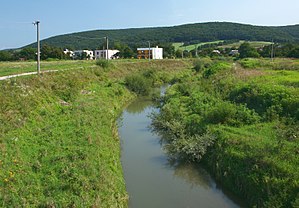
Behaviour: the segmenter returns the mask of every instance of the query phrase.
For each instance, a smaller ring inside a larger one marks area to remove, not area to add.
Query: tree
[[[239,48],[240,58],[245,58],[249,57],[256,58],[260,56],[256,49],[254,47],[250,46],[251,45],[247,42],[245,42],[241,44]]]
[[[123,52],[123,57],[126,58],[131,58],[135,56],[135,54],[132,49],[128,46],[126,47],[125,48]]]
[[[17,54],[16,55],[18,59],[21,58],[28,60],[35,60],[36,58],[36,49],[34,48],[27,47],[29,48],[25,48],[23,49]]]
[[[13,56],[12,53],[11,53],[7,51],[0,51],[0,61],[12,61],[13,60]]]
[[[261,51],[259,53],[262,57],[266,57],[267,58],[271,57],[272,45],[271,43],[271,45],[267,45],[263,47]]]
[[[160,46],[158,47],[163,48],[163,56],[168,58],[172,58],[175,57],[175,47],[171,44],[173,43],[159,43],[155,45]]]
[[[114,44],[114,48],[120,51],[119,53],[119,57],[122,58],[131,58],[135,56],[135,54],[131,47],[130,47],[126,44],[124,44],[120,42],[115,42]]]
[[[295,58],[299,58],[299,46],[295,47],[297,48],[292,49],[288,55],[288,57]]]
[[[175,51],[175,57],[178,58],[182,58],[182,54],[183,54],[182,50],[178,49]]]
[[[56,59],[62,59],[64,58],[64,54],[62,49],[57,47],[51,46],[47,44],[43,44],[41,50],[41,59],[44,60],[51,58]]]

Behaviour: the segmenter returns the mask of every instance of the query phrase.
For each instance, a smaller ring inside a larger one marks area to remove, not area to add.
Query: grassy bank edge
[[[163,76],[172,73],[176,73],[187,67],[188,63],[180,61],[166,61],[155,62],[127,63],[118,62],[110,69],[104,69],[89,63],[79,69],[58,72],[54,74],[43,75],[41,79],[34,76],[12,79],[0,83],[1,90],[0,95],[0,119],[1,123],[0,130],[0,205],[6,207],[28,206],[33,207],[127,207],[128,197],[126,193],[120,160],[120,146],[117,129],[116,121],[126,105],[133,99],[134,95],[127,90],[123,82],[124,77],[138,71],[154,69],[161,72]]]

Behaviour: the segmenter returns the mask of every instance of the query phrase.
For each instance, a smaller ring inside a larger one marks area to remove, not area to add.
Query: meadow
[[[175,50],[179,50],[178,49],[190,51],[195,49],[196,47],[197,45],[197,47],[210,44],[217,44],[221,42],[224,42],[220,40],[218,41],[203,42],[201,43],[188,45],[184,46],[184,43],[173,43],[173,45],[175,48]]]
[[[223,40],[219,40],[217,41],[203,42],[201,43],[188,45],[184,46],[184,43],[173,43],[173,45],[175,48],[175,50],[181,49],[182,50],[192,51],[193,50],[197,47],[198,47],[211,44],[216,44],[224,42]],[[271,42],[259,41],[247,41],[252,47],[257,48],[261,48],[268,45],[272,44]],[[239,48],[241,44],[245,42],[246,41],[240,41],[232,43],[218,46],[214,47],[217,48],[221,48],[225,49],[226,48]]]

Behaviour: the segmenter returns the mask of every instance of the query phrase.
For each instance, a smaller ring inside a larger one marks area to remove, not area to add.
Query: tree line
[[[277,57],[295,58],[299,58],[299,44],[290,43],[286,43],[270,45],[265,46],[260,48],[256,48],[252,46],[249,42],[245,42],[240,45],[240,47],[234,47],[222,48],[218,46],[229,43],[234,41],[227,41],[223,42],[203,45],[190,51],[184,50],[180,48],[176,50],[172,43],[153,42],[152,45],[159,45],[159,47],[163,48],[163,54],[164,58],[189,58],[200,57],[231,56],[231,50],[238,50],[238,53],[232,55],[238,58],[243,58],[252,57],[256,58],[261,57],[268,58],[272,56]],[[31,47],[27,47],[19,50],[8,50],[0,51],[0,61],[17,61],[36,60],[37,49]],[[43,44],[41,48],[41,60],[64,60],[73,59],[69,54],[65,54],[62,48],[57,47],[46,44]],[[118,55],[121,58],[136,58],[138,45],[130,46],[127,44],[119,42],[115,42],[111,47],[120,51]],[[86,57],[83,55],[75,59],[83,59]]]

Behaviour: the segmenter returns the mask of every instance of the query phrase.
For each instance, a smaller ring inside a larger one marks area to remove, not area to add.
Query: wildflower
[[[10,181],[6,178],[5,177],[4,182],[8,183],[6,182],[8,182]]]

